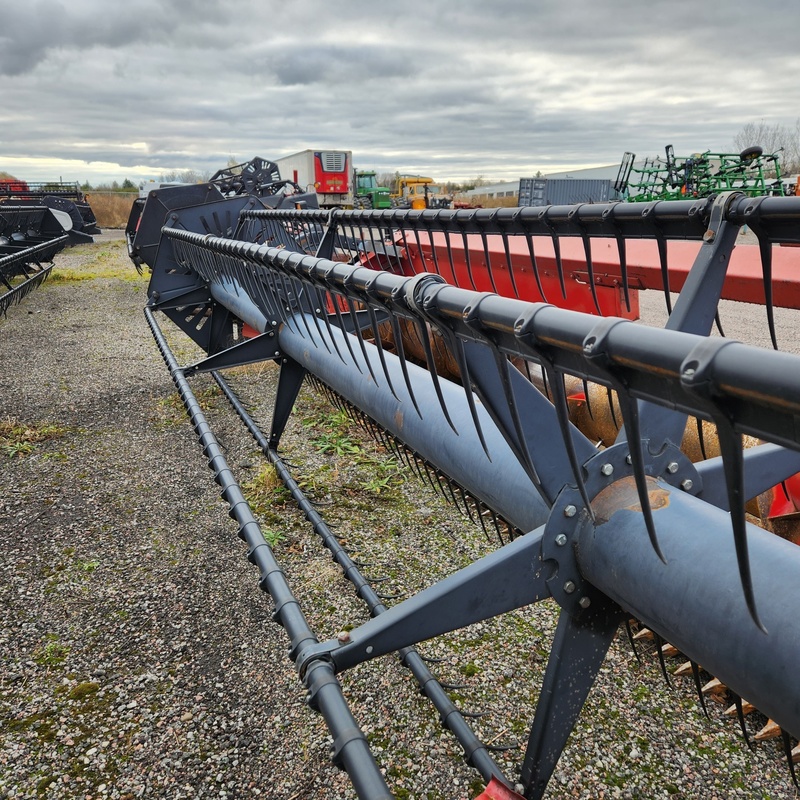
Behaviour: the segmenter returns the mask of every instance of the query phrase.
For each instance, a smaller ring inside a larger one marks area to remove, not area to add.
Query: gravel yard
[[[272,602],[258,587],[258,572],[250,565],[142,314],[148,282],[129,265],[121,231],[108,231],[91,245],[58,254],[53,277],[0,320],[2,409],[0,413],[0,657],[0,798],[273,798],[277,800],[353,798],[349,780],[329,760],[330,739],[321,718],[306,707],[303,688],[286,653],[288,637],[271,619]],[[666,686],[653,653],[643,653],[640,666],[623,634],[618,636],[550,786],[548,798],[772,798],[797,798],[776,739],[748,751],[724,705],[709,700],[709,720],[702,715],[689,676]],[[349,550],[371,564],[370,576],[387,578],[379,587],[389,595],[412,593],[488,551],[492,543],[455,511],[307,388],[287,430],[280,450]],[[474,724],[484,742],[518,746],[496,757],[512,777],[521,759],[557,615],[556,606],[546,603],[420,646],[421,653],[445,659],[432,670],[443,681],[465,685],[451,693],[460,708],[489,711]],[[397,798],[473,798],[483,787],[477,773],[465,765],[458,746],[397,659],[389,656],[341,676],[346,695]],[[301,517],[275,490],[259,513],[295,593],[320,640],[367,618],[366,610]],[[209,377],[191,379],[239,482],[261,486],[263,458]],[[236,371],[230,381],[266,427],[278,371],[272,363]],[[182,364],[197,358],[192,345],[164,321],[165,333]],[[764,719],[749,720],[754,733]]]

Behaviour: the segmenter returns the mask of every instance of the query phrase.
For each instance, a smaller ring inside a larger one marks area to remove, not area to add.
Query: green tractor
[[[376,172],[364,170],[355,170],[355,184],[354,207],[358,209],[386,209],[391,208],[390,192],[388,188],[377,186]]]

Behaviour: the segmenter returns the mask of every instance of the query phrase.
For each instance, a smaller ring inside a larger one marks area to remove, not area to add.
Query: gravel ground
[[[0,529],[3,557],[0,563],[0,798],[352,798],[349,780],[328,761],[329,738],[322,720],[304,705],[304,691],[286,654],[288,639],[270,617],[272,605],[258,584],[143,318],[146,284],[128,265],[120,232],[110,231],[90,245],[58,255],[53,279],[0,319],[2,422],[18,431],[0,447]],[[550,786],[548,798],[795,798],[795,793],[775,740],[748,750],[720,704],[712,702],[705,720],[686,678],[667,688],[651,652],[640,665],[618,636]],[[388,594],[412,592],[489,550],[485,537],[417,480],[397,474],[392,460],[308,391],[289,425],[281,449],[348,548],[382,569]],[[398,661],[390,656],[341,676],[345,693],[397,798],[474,798],[482,785]],[[461,706],[490,712],[475,723],[484,741],[523,746],[558,611],[546,603],[426,644],[421,652],[445,659],[434,671],[444,680],[466,685],[452,694]],[[365,619],[367,613],[298,514],[277,493],[263,513],[264,527],[277,532],[276,552],[319,638]],[[261,457],[209,379],[192,379],[232,467],[243,484],[260,474]],[[276,373],[271,364],[236,372],[231,381],[261,419],[268,420]],[[164,325],[182,364],[195,357],[190,344]],[[519,746],[497,757],[509,775],[515,776],[522,752]]]

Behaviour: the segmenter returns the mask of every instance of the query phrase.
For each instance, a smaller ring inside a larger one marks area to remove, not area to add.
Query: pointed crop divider
[[[628,441],[630,458],[643,518],[650,542],[654,551],[662,562],[666,565],[666,559],[661,549],[654,522],[646,480],[646,465],[643,450],[646,446],[640,426],[638,401],[629,394],[621,371],[613,366],[608,349],[609,345],[608,338],[614,327],[626,321],[609,317],[600,321],[592,330],[586,338],[583,345],[584,356],[603,369],[616,391],[617,400],[622,415],[623,427],[621,431]],[[613,398],[609,396],[609,402],[613,410]]]
[[[742,437],[735,429],[721,402],[723,398],[715,396],[714,359],[718,351],[732,343],[726,341],[705,339],[692,349],[680,368],[682,387],[696,397],[701,399],[716,426],[725,477],[726,489],[741,585],[747,607],[751,617],[759,629],[766,634],[766,630],[757,612],[748,553],[745,507]]]

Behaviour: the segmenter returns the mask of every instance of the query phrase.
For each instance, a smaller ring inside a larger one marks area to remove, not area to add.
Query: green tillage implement
[[[635,154],[628,152],[624,154],[614,188],[627,200],[633,202],[701,198],[732,190],[738,191],[750,196],[781,196],[785,194],[781,177],[778,153],[764,155],[762,147],[748,147],[739,154],[704,152],[685,157],[675,157],[672,145],[665,147],[665,157],[647,158],[641,166],[635,165]]]

